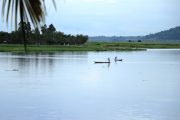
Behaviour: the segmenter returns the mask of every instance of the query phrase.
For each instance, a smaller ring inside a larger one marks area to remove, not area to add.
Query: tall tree
[[[36,27],[34,31],[36,41],[37,39],[38,41],[39,46],[41,44],[40,39],[40,32],[38,28]]]
[[[52,33],[56,31],[56,29],[53,24],[50,24],[48,29],[50,33],[51,32]]]
[[[47,31],[47,25],[46,24],[42,26],[41,29],[42,34],[45,34]]]
[[[9,16],[11,20],[14,20],[15,29],[17,29],[18,21],[19,19],[21,22],[21,23],[30,21],[34,26],[39,26],[43,21],[44,23],[45,17],[45,15],[46,9],[44,1],[46,0],[1,0],[0,3],[1,1],[0,5],[2,9],[2,16],[6,21],[8,24],[9,20]],[[25,35],[25,29],[22,23],[22,32],[24,43],[24,48],[26,52],[27,50],[27,43]],[[51,0],[53,1],[54,4],[55,2],[55,0]],[[56,8],[55,4],[54,5]]]
[[[50,24],[48,29],[48,33],[50,38],[49,40],[53,43],[55,42],[54,39],[54,33],[56,30],[56,29],[53,24]],[[51,40],[51,38],[52,38],[52,39]]]
[[[26,40],[30,40],[31,34],[32,34],[30,22],[26,22],[28,23],[24,22],[22,23],[21,21],[19,24],[18,31],[21,32],[22,32],[22,30],[23,28],[26,35],[25,38],[26,36]],[[21,36],[22,36],[22,35],[21,34]],[[22,38],[21,37],[21,39],[22,39]]]

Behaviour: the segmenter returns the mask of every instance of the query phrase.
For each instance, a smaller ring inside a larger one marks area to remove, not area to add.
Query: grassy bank
[[[144,50],[150,48],[180,48],[180,44],[172,44],[148,43],[130,43],[126,42],[122,43],[109,43],[97,42],[93,42],[91,43],[87,43],[83,45],[78,46],[78,45],[69,46],[55,45],[39,45],[41,46],[35,45],[28,45],[28,51],[31,52],[45,52],[62,51],[123,51],[140,50]],[[0,44],[0,52],[23,52],[24,50],[23,45],[14,45]]]

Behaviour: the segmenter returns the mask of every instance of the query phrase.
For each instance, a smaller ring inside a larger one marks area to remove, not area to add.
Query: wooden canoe
[[[110,62],[106,62],[94,61],[95,64],[107,63],[111,63]]]
[[[114,61],[123,61],[123,59],[117,59]]]

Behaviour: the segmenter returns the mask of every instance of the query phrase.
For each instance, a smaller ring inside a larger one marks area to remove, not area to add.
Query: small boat
[[[114,60],[115,62],[118,61],[123,61],[123,59],[117,59],[117,58],[116,56]]]
[[[100,64],[105,63],[109,63],[111,62],[106,62],[94,61],[95,64],[99,64],[102,63]]]
[[[94,61],[95,65],[96,64],[108,63],[109,65],[110,62],[110,58],[106,59],[109,61]]]
[[[123,61],[123,59],[117,59],[114,61]]]

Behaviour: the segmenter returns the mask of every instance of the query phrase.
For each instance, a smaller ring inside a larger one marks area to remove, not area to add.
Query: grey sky
[[[93,36],[98,35],[104,35],[108,36],[117,35],[144,35],[148,34],[171,28],[171,27],[180,26],[180,17],[179,13],[180,9],[180,0],[56,0],[57,7],[57,11],[54,10],[52,5],[50,2],[51,0],[47,0],[47,6],[48,14],[46,18],[46,23],[48,24],[53,23],[57,29],[57,30],[62,31],[68,34],[80,34],[80,33],[89,35]],[[6,26],[0,24],[0,30],[7,30]]]

